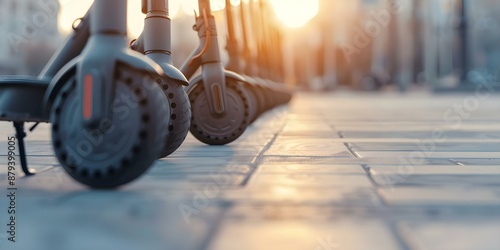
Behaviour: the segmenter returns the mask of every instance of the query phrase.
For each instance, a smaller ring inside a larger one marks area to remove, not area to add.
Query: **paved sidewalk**
[[[159,161],[143,178],[117,191],[92,191],[76,183],[64,173],[53,156],[48,125],[42,125],[28,137],[29,163],[39,171],[36,176],[17,180],[17,243],[7,242],[6,139],[15,132],[10,124],[0,122],[0,249],[47,250],[138,250],[172,249],[251,250],[412,249],[500,249],[500,96],[452,95],[434,96],[423,93],[405,95],[344,93],[324,94],[298,94],[289,107],[270,111],[256,122],[241,139],[229,146],[213,147],[203,145],[190,136],[182,147],[173,155]]]

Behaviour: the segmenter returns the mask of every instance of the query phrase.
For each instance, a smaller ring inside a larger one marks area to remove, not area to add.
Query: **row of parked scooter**
[[[193,28],[198,34],[199,45],[179,69],[172,65],[171,34],[171,23],[167,0],[142,0],[142,11],[146,16],[144,29],[140,37],[130,43],[127,39],[127,0],[95,0],[86,15],[73,24],[73,31],[64,44],[52,58],[38,77],[0,77],[0,120],[14,122],[22,170],[28,175],[34,174],[28,167],[24,146],[25,122],[36,122],[31,131],[41,122],[50,122],[52,126],[52,142],[55,154],[62,166],[75,180],[94,188],[113,188],[127,183],[142,175],[158,158],[167,157],[179,148],[190,130],[195,138],[208,145],[225,145],[238,139],[250,124],[266,111],[290,101],[291,95],[281,83],[283,78],[280,30],[268,19],[269,9],[265,1],[241,2],[238,11],[226,0],[226,21],[228,32],[227,49],[231,59],[226,68],[222,63],[215,18],[210,7],[210,0],[199,0],[199,8]],[[238,24],[242,39],[240,43],[235,30]],[[195,75],[200,68],[201,74]]]

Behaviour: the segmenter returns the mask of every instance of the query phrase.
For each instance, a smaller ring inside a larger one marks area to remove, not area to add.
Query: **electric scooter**
[[[243,38],[242,49],[238,51],[239,53],[232,52],[236,55],[231,56],[231,58],[241,58],[240,69],[246,80],[251,83],[259,89],[260,95],[258,95],[259,99],[259,113],[261,114],[273,108],[272,105],[273,100],[270,95],[270,91],[266,86],[262,85],[251,76],[256,74],[256,67],[255,58],[252,53],[251,45],[254,45],[250,41],[256,40],[251,36],[251,32],[249,32],[247,16],[248,16],[245,2],[241,2],[239,11],[240,25],[241,34]]]
[[[171,40],[171,20],[169,15],[168,0],[142,0],[142,12],[146,14],[145,23],[143,31],[138,39],[131,42],[131,50],[139,51],[154,61],[166,72],[171,76],[168,84],[161,84],[164,91],[169,100],[170,111],[171,115],[170,123],[168,127],[169,135],[161,154],[161,158],[165,157],[176,151],[184,141],[189,131],[191,120],[191,106],[187,95],[184,90],[184,86],[188,86],[188,81],[179,69],[175,68],[172,63]]]
[[[283,81],[283,63],[282,59],[281,46],[277,29],[271,20],[267,19],[269,8],[261,1],[251,1],[248,3],[241,2],[240,7],[240,23],[243,36],[247,38],[243,40],[243,48],[241,55],[245,62],[243,71],[246,73],[245,79],[262,89],[266,100],[264,112],[277,106],[288,103],[291,99],[291,93],[281,84],[277,84],[275,81]]]
[[[39,122],[51,122],[52,143],[56,157],[69,175],[79,182],[94,188],[113,188],[127,183],[139,177],[164,153],[172,150],[167,144],[175,134],[171,133],[172,118],[175,113],[171,112],[173,104],[169,89],[188,84],[187,80],[180,72],[169,65],[155,63],[153,59],[157,58],[156,53],[146,56],[129,49],[126,34],[127,0],[96,0],[88,12],[78,23],[64,44],[52,58],[37,78],[19,77],[0,77],[0,121],[13,121],[19,143],[19,151],[22,169],[26,175],[31,175],[32,171],[28,169],[24,144],[24,123],[29,122],[37,123],[29,130],[35,129]],[[145,35],[145,41],[154,45],[156,37]],[[146,21],[145,30],[148,30],[154,21]],[[185,96],[179,95],[181,102],[187,102]],[[168,8],[168,2],[164,1],[164,8]],[[152,9],[145,9],[154,15]]]
[[[215,19],[211,12],[209,0],[198,0],[199,13],[196,17],[196,23],[193,28],[197,31],[200,41],[199,45],[192,53],[181,67],[181,72],[192,82],[186,89],[191,102],[192,120],[190,131],[200,141],[210,145],[224,145],[236,140],[246,130],[247,126],[257,118],[265,109],[264,102],[273,103],[275,98],[280,94],[278,90],[267,86],[263,87],[257,87],[247,79],[232,71],[225,70],[221,62]],[[138,39],[130,44],[132,49],[147,55],[145,36],[141,34]],[[162,30],[170,30],[169,24],[162,27],[158,25],[154,27],[155,34],[160,35]],[[162,0],[149,0],[150,4],[161,4]],[[194,77],[195,72],[201,67],[202,71],[201,75]],[[270,91],[265,98],[261,91]],[[156,62],[161,64],[162,59],[155,59]],[[230,37],[235,32],[229,29]],[[238,67],[231,67],[230,69],[238,70]],[[159,43],[154,46],[161,47]],[[230,8],[230,3],[226,8]],[[232,24],[228,20],[228,25]],[[255,91],[259,88],[263,90]]]
[[[239,73],[243,72],[242,59],[237,39],[233,9],[233,7],[230,0],[225,0],[226,6],[225,11],[226,17],[227,35],[226,50],[229,56],[229,61],[226,66],[226,69],[230,71]],[[251,124],[265,111],[265,107],[266,99],[262,88],[249,79],[243,76],[246,79],[243,83],[245,87],[249,92],[252,103],[255,103],[254,107],[251,111]],[[247,36],[243,34],[243,40],[246,41]]]
[[[192,117],[190,130],[193,136],[203,143],[211,145],[224,145],[232,142],[242,135],[252,119],[252,113],[256,106],[250,92],[245,89],[242,83],[246,80],[234,72],[225,70],[221,62],[215,19],[210,9],[210,0],[199,0],[199,13],[196,17],[196,23],[193,28],[198,34],[200,43],[180,69],[187,79],[191,79],[189,87],[186,88],[191,104]],[[132,44],[132,48],[144,54],[144,40],[141,36]],[[202,71],[201,75],[194,77],[195,72],[201,67]]]

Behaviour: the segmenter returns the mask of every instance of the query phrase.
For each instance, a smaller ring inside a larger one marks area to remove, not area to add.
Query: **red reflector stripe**
[[[83,115],[86,120],[90,119],[92,115],[92,95],[93,79],[92,75],[89,74],[85,76],[84,88],[83,105]]]
[[[215,85],[214,87],[216,98],[215,98],[216,100],[216,104],[219,112],[220,111],[222,110],[222,105],[221,101],[220,92],[219,86]]]

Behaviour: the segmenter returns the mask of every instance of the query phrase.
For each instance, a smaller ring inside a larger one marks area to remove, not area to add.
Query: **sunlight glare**
[[[174,18],[178,13],[180,9],[182,0],[170,0],[169,3],[169,14],[171,18]]]
[[[283,24],[285,26],[289,28],[297,28],[301,27],[305,25],[313,18],[318,14],[319,8],[319,0],[296,0],[292,1],[288,0],[270,0],[272,6],[277,17]]]
[[[192,16],[194,15],[194,11],[198,12],[198,1],[196,0],[183,0],[181,5],[182,7],[183,13],[187,15]]]
[[[183,0],[182,5],[182,9],[185,15],[194,16],[194,9],[197,13],[198,11],[198,0]],[[211,10],[214,11],[219,11],[224,9],[225,7],[225,0],[211,0]],[[233,3],[234,0],[232,0]]]
[[[232,6],[239,6],[241,2],[241,0],[231,0],[230,2]]]
[[[282,186],[274,186],[272,190],[272,194],[276,197],[281,199],[288,198],[293,198],[297,197],[297,191],[295,188]]]

